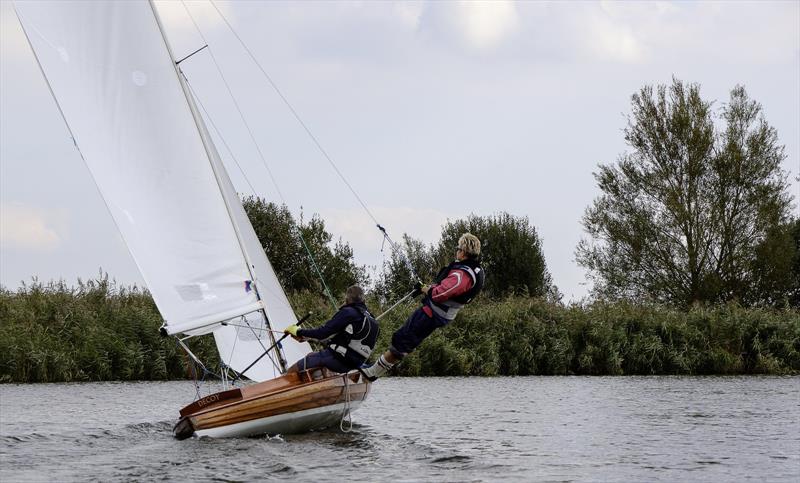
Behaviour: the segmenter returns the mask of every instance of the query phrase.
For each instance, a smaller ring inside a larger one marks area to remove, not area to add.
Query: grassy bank
[[[430,336],[417,352],[408,357],[398,372],[405,376],[455,375],[610,374],[777,374],[800,373],[800,313],[796,311],[777,311],[741,308],[734,305],[683,312],[656,307],[597,303],[584,307],[565,307],[534,299],[518,297],[498,301],[480,300],[465,309],[454,323]],[[118,287],[107,280],[97,280],[73,288],[60,284],[31,284],[16,292],[0,291],[0,382],[39,382],[105,380],[156,380],[189,377],[187,360],[172,338],[163,338],[157,333],[162,321],[149,294],[141,290]],[[416,306],[408,304],[383,318],[378,350],[387,348],[392,333]],[[299,313],[313,309],[317,314],[311,325],[319,325],[331,311],[322,301],[305,293],[292,297]],[[192,349],[204,360],[212,364],[218,359],[210,336],[192,340]],[[373,303],[373,312],[381,312]]]

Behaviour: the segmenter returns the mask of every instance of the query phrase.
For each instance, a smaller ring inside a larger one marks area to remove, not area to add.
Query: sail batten
[[[192,109],[192,101],[177,71],[154,7],[145,0],[119,2],[50,1],[14,4],[29,42],[71,134],[166,323],[168,333],[187,333],[212,327],[223,362],[236,370],[245,367],[263,352],[266,341],[270,340],[266,317],[278,320],[278,329],[296,319],[248,221],[222,163],[199,116]],[[247,372],[255,380],[269,379],[279,374],[268,360]],[[214,324],[233,318],[244,318],[250,330],[242,332],[223,325],[213,328]],[[306,350],[308,345],[289,342],[284,346],[288,359]],[[278,297],[265,297],[255,290],[263,286],[270,288],[259,292],[279,292]]]

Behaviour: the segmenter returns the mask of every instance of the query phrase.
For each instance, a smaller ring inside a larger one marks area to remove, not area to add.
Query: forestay
[[[297,320],[257,239],[217,153],[175,67],[166,39],[162,34],[153,5],[145,1],[97,2],[50,1],[46,2],[20,2],[15,5],[26,34],[74,140],[161,313],[170,334],[213,332],[222,358],[232,369],[243,370],[271,343],[260,308],[266,308],[272,327],[279,330]],[[246,373],[253,380],[265,380],[279,374],[272,361],[266,357]],[[285,345],[285,356],[290,363],[309,350],[308,346],[291,341]],[[218,325],[228,319],[232,325]]]

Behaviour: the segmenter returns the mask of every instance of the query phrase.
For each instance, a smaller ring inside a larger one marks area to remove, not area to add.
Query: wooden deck
[[[349,402],[358,404],[366,398],[369,392],[370,384],[357,371],[346,374],[336,374],[324,369],[315,369],[308,371],[288,374],[272,380],[243,387],[220,392],[207,396],[183,408],[180,412],[181,418],[174,428],[176,438],[183,439],[198,431],[211,430],[256,421],[267,421],[261,426],[269,428],[269,418],[310,410],[323,410],[327,407],[339,407],[344,403]],[[302,430],[318,429],[301,425]]]

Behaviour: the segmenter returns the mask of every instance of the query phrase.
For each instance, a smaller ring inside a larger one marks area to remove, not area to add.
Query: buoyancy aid
[[[472,281],[472,286],[467,292],[442,302],[435,302],[429,295],[426,299],[434,313],[449,321],[454,320],[459,310],[465,305],[471,302],[483,288],[485,277],[485,272],[478,261],[473,259],[467,259],[460,261],[456,261],[441,270],[436,276],[435,283],[440,283],[449,275],[452,270],[461,270],[467,273]]]
[[[333,351],[347,362],[352,364],[357,367],[369,358],[376,344],[379,331],[379,326],[377,321],[369,312],[366,308],[358,304],[351,304],[349,307],[357,311],[358,315],[354,314],[353,321],[348,324],[344,329],[333,336],[328,345]]]

